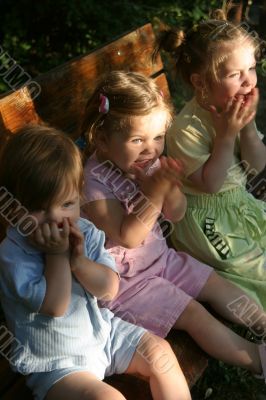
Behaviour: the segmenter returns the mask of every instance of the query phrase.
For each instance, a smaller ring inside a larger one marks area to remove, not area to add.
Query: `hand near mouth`
[[[136,167],[135,170],[135,178],[141,189],[144,194],[149,197],[159,196],[164,197],[170,192],[172,188],[177,187],[179,188],[182,187],[181,180],[183,173],[183,167],[181,162],[170,157],[161,156],[160,160],[161,164],[160,168],[155,170],[155,172],[151,175],[146,175],[144,171],[140,168]]]
[[[41,251],[47,254],[56,254],[65,253],[69,248],[69,240],[70,226],[68,218],[64,218],[62,224],[62,230],[56,222],[46,222],[38,226],[36,230],[28,237],[29,242],[36,248]]]
[[[249,107],[250,109],[255,111],[257,108],[259,100],[259,91],[257,87],[253,87],[250,92],[245,95],[239,95],[235,96],[235,100],[237,100],[240,98],[241,98],[243,107]]]
[[[220,112],[218,112],[215,106],[210,106],[209,110],[212,116],[214,127],[218,136],[221,138],[227,138],[234,141],[236,137],[241,130],[249,124],[253,122],[256,114],[256,109],[258,102],[259,96],[257,88],[253,88],[248,95],[239,95],[229,100],[225,108]]]

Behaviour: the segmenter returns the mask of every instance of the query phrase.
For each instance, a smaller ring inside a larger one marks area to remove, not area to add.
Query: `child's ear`
[[[108,146],[107,139],[106,135],[103,132],[99,131],[98,130],[98,135],[96,137],[96,146],[100,151],[105,152],[108,150]]]
[[[194,89],[198,90],[202,90],[205,86],[204,80],[203,80],[202,76],[198,73],[193,73],[190,78],[191,84],[193,85]]]

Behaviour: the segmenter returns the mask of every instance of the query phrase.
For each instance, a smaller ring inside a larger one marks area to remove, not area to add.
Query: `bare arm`
[[[62,231],[59,231],[56,223],[46,223],[36,229],[31,238],[31,243],[45,253],[45,259],[44,274],[46,281],[46,293],[41,307],[39,312],[54,317],[62,316],[66,311],[70,301],[71,295],[71,289],[72,279],[69,258],[69,226],[68,221],[64,219]]]
[[[66,311],[70,302],[71,290],[72,279],[68,251],[64,254],[47,254],[45,258],[45,268],[44,275],[46,279],[46,290],[45,297],[39,312],[43,314],[49,315],[55,317],[62,316]]]
[[[118,200],[108,199],[90,202],[83,206],[83,210],[86,214],[87,218],[91,220],[97,227],[105,232],[106,236],[119,245],[128,248],[133,248],[139,246],[146,237],[157,220],[158,217],[163,204],[163,199],[161,199],[154,201],[143,196],[134,212],[128,215],[126,213]]]
[[[166,198],[163,207],[163,213],[164,217],[172,222],[177,222],[181,220],[184,216],[186,211],[187,205],[187,201],[185,196],[179,188],[178,186],[172,188],[171,192],[169,194]]]
[[[181,190],[181,180],[180,182],[173,184],[168,194],[166,195],[162,210],[164,217],[172,222],[177,222],[181,220],[184,216],[186,211],[187,205],[187,201],[185,196]],[[161,165],[167,165],[175,170],[178,177],[179,174],[180,178],[183,174],[183,164],[178,160],[177,160],[170,157],[166,158],[161,158]]]
[[[266,164],[266,147],[259,137],[257,133],[256,125],[254,121],[251,122],[240,131],[240,137],[241,159],[246,161],[248,170],[253,170],[254,173],[258,173],[263,170]]]
[[[231,166],[233,158],[235,140],[232,138],[228,138],[228,140],[218,137],[216,137],[213,148],[212,152],[209,158],[199,169],[189,176],[189,178],[198,189],[204,192],[209,193],[217,193],[223,184],[226,177],[228,168]]]
[[[107,199],[90,202],[83,206],[83,210],[87,216],[97,227],[105,232],[107,237],[119,245],[128,248],[134,248],[140,245],[146,237],[154,225],[161,213],[165,198],[176,181],[175,173],[167,168],[161,168],[155,172],[152,176],[146,176],[138,170],[138,180],[140,185],[140,189],[134,197],[134,210],[128,215],[122,207],[119,201],[114,199]]]
[[[93,261],[84,255],[84,238],[78,227],[71,223],[70,234],[71,232],[71,257],[70,261],[71,265],[71,269],[76,278],[86,290],[99,299],[106,300],[110,300],[116,296],[119,288],[119,279],[117,273],[112,270],[108,267],[102,264]]]
[[[219,114],[213,106],[211,109],[214,126],[216,130],[216,135],[211,155],[202,167],[189,176],[189,178],[198,189],[207,193],[215,193],[219,191],[223,184],[226,177],[228,168],[230,167],[233,159],[235,141],[238,133],[241,129],[252,121],[255,115],[254,106],[248,102],[243,107],[243,97],[239,96],[237,100],[232,103],[230,102],[225,110]]]

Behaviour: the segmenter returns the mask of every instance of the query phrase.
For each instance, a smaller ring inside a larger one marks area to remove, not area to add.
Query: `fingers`
[[[36,247],[40,250],[46,253],[54,253],[54,254],[66,251],[68,249],[69,245],[70,224],[67,218],[64,218],[62,224],[62,228],[59,228],[57,223],[55,222],[44,223],[38,226],[31,236],[30,241],[32,245]]]
[[[75,236],[76,239],[83,240],[84,237],[82,232],[81,232],[77,226],[72,225],[71,227],[70,225],[70,234]]]
[[[146,175],[142,168],[138,167],[139,166],[134,166],[135,179],[139,182],[143,181],[144,180]]]
[[[253,103],[257,105],[259,101],[259,89],[256,87],[254,87],[251,91],[249,95],[247,97],[252,99]]]
[[[184,167],[183,163],[179,160],[177,160],[169,156],[167,157],[164,156],[160,158],[161,164],[161,169],[166,171],[171,175],[177,179],[181,179],[179,178],[183,175]]]
[[[219,114],[215,106],[213,105],[209,105],[208,109],[211,113],[214,118],[220,118],[220,112]]]
[[[232,115],[232,117],[233,117],[237,116],[242,106],[244,100],[244,96],[238,96],[232,103],[228,111],[226,111]]]
[[[256,112],[254,106],[257,100],[254,99],[252,94],[246,98],[244,95],[239,95],[234,100],[231,104],[231,105],[224,114],[227,115],[228,120],[232,122],[237,127],[236,131],[243,128],[246,125],[255,117]],[[258,95],[254,93],[255,98]]]
[[[34,245],[38,245],[38,244],[42,245],[46,242],[45,241],[42,234],[42,230],[40,226],[38,226],[35,230],[29,237],[29,241]]]

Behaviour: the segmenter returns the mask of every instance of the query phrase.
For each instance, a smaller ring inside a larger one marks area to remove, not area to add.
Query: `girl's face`
[[[256,63],[254,51],[254,47],[245,40],[246,45],[234,43],[236,44],[227,48],[227,52],[229,52],[228,57],[220,67],[218,73],[219,82],[213,82],[210,86],[207,101],[209,105],[213,105],[219,109],[224,109],[229,100],[237,98],[240,95],[247,96],[257,84]]]
[[[143,116],[135,116],[131,118],[131,127],[129,132],[121,133],[116,132],[106,139],[104,146],[103,151],[97,153],[100,158],[111,161],[123,171],[127,173],[133,173],[135,165],[146,170],[147,170],[161,154],[164,148],[164,144],[167,122],[169,115],[167,111],[160,108],[155,108],[150,114]]]
[[[80,197],[78,191],[72,187],[72,190],[58,195],[57,199],[50,205],[39,210],[35,210],[30,213],[37,219],[39,225],[46,223],[56,222],[59,228],[62,226],[63,218],[67,218],[70,222],[76,222],[80,216]]]

